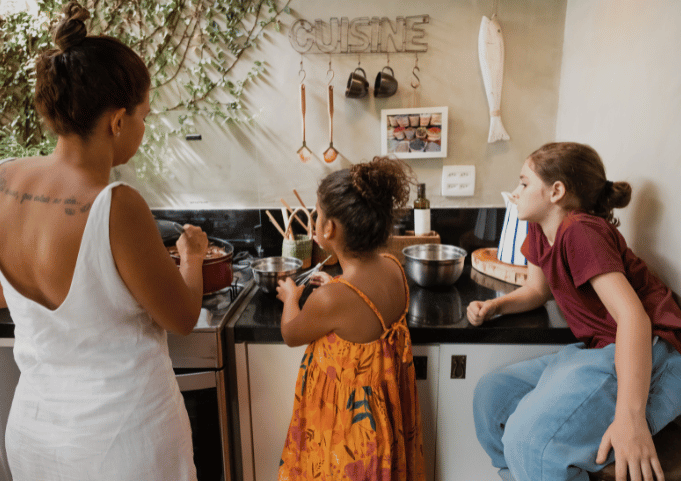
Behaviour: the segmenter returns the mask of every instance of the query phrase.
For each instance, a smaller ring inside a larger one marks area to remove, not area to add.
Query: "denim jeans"
[[[615,349],[614,343],[602,349],[587,349],[582,342],[567,346],[556,353],[515,364],[485,375],[476,386],[474,398],[474,413],[477,438],[504,479],[508,479],[509,470],[516,481],[588,481],[587,471],[599,471],[604,465],[596,464],[595,460],[602,437],[614,418],[617,393],[617,376],[614,359]],[[681,414],[681,355],[665,341],[661,339],[653,347],[653,362],[650,391],[646,411],[647,423],[653,435]],[[614,461],[614,453],[611,449],[606,465]]]

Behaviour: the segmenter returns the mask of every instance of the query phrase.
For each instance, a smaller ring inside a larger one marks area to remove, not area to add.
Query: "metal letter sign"
[[[312,23],[304,19],[299,19],[292,25],[289,35],[290,44],[298,53],[324,53],[331,54],[405,52],[427,52],[428,46],[426,42],[421,41],[425,36],[424,25],[429,23],[429,15],[416,15],[418,16],[397,17],[393,23],[388,17],[360,17],[350,20],[346,17],[337,18],[333,17],[326,22],[318,18]]]

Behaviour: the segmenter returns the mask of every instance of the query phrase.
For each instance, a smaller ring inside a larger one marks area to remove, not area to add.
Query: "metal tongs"
[[[318,264],[312,268],[300,274],[296,279],[296,285],[304,285],[308,283],[313,275],[319,271],[322,267],[333,255],[329,255],[326,259]]]

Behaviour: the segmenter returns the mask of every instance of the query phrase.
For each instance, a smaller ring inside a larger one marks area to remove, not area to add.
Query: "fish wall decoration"
[[[480,29],[478,43],[480,65],[490,112],[490,124],[488,138],[488,143],[511,139],[502,124],[500,107],[503,78],[504,56],[504,43],[500,26],[494,14],[491,20],[483,15]]]

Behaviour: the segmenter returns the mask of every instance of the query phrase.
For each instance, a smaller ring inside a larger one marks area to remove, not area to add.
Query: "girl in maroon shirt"
[[[572,331],[581,342],[564,347],[560,352],[504,368],[482,378],[475,390],[474,408],[477,436],[503,478],[529,481],[588,480],[587,471],[596,471],[615,459],[617,480],[626,481],[628,471],[632,480],[664,480],[651,436],[681,414],[681,312],[670,291],[627,246],[612,211],[626,206],[631,199],[631,186],[625,182],[608,182],[601,159],[591,147],[575,143],[550,143],[531,154],[521,170],[519,187],[513,193],[518,209],[518,217],[531,223],[522,251],[528,260],[527,284],[509,294],[486,302],[474,301],[468,307],[467,316],[472,325],[479,325],[494,315],[521,312],[541,306],[553,296]]]

